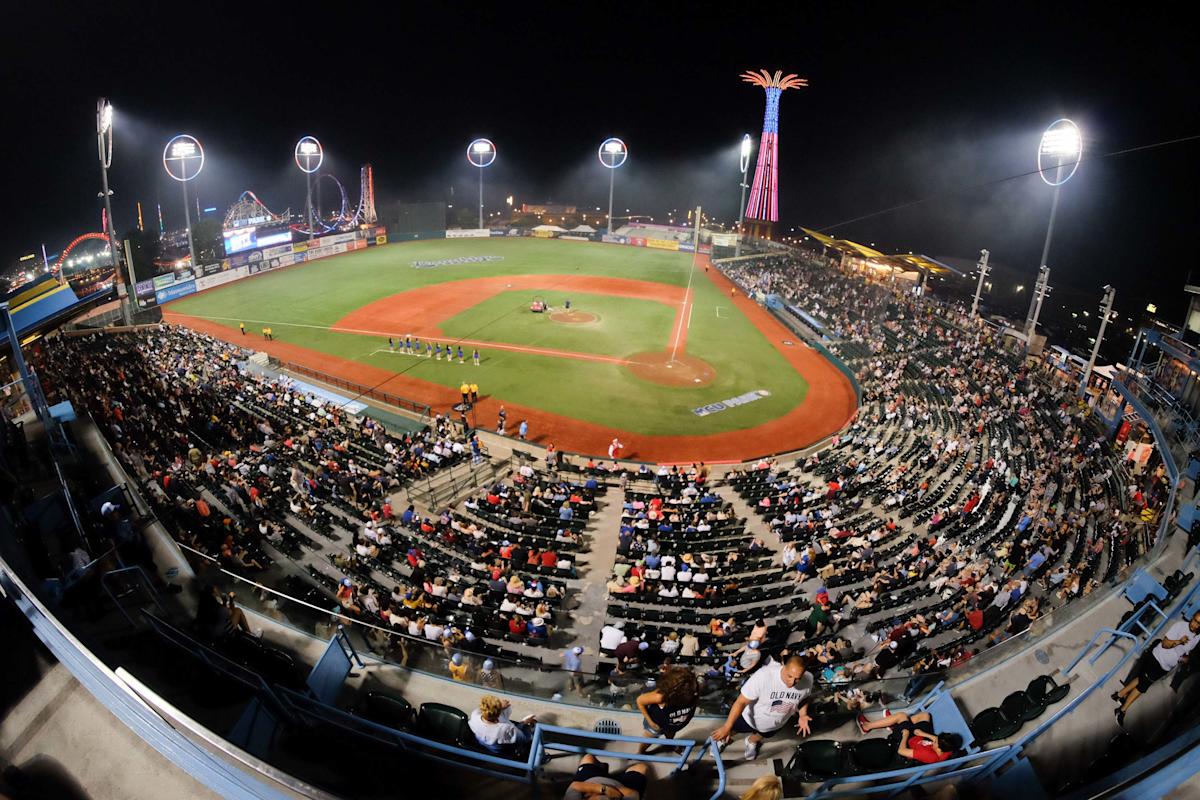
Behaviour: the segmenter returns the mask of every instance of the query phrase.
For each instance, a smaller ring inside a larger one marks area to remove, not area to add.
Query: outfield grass
[[[276,339],[454,388],[467,376],[494,398],[641,434],[698,435],[751,428],[785,414],[802,401],[809,387],[806,382],[720,290],[701,275],[694,278],[687,352],[712,364],[719,376],[705,388],[672,388],[641,381],[619,365],[481,348],[485,362],[478,368],[388,353],[386,338],[328,331],[328,327],[355,309],[397,293],[434,284],[488,276],[573,273],[634,279],[686,286],[692,261],[690,254],[602,244],[494,238],[401,243],[363,250],[243,280],[171,303],[168,309],[212,320],[235,330],[242,320],[253,330],[263,324],[272,325]],[[668,349],[674,312],[668,305],[652,301],[572,294],[573,308],[601,314],[600,327],[589,336],[590,325],[559,325],[538,314],[515,313],[517,303],[526,310],[532,294],[524,291],[498,294],[443,323],[448,335],[623,357],[634,351]],[[765,399],[702,418],[691,413],[694,408],[760,389],[771,392]],[[502,256],[501,261],[414,269],[411,263],[479,255]],[[561,293],[544,291],[545,299],[561,303]]]

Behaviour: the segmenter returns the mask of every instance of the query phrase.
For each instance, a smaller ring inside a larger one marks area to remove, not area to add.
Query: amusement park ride
[[[320,235],[363,225],[372,225],[378,221],[374,195],[373,169],[369,163],[360,168],[360,198],[357,206],[351,213],[345,186],[331,173],[321,173],[314,178],[317,184],[324,180],[331,181],[337,189],[340,206],[335,214],[314,213],[312,234]],[[291,223],[292,216],[290,208],[279,214],[272,211],[251,191],[247,189],[227,211],[222,226],[227,230],[250,226],[287,225],[292,230],[306,235],[311,232],[306,221]],[[108,242],[108,236],[102,232],[88,232],[75,237],[61,252],[55,262],[46,265],[62,279],[64,268],[73,250],[87,241]]]
[[[341,229],[377,223],[374,195],[373,172],[370,164],[364,164],[360,171],[360,198],[357,207],[351,213],[345,186],[331,173],[321,173],[315,176],[314,182],[318,187],[323,180],[332,181],[338,192],[341,204],[336,214],[328,215],[314,214],[311,230],[306,221],[289,225],[291,229],[299,233],[320,235]],[[229,209],[224,219],[224,228],[228,230],[253,225],[288,224],[292,216],[289,209],[277,214],[271,211],[252,191],[246,190]]]

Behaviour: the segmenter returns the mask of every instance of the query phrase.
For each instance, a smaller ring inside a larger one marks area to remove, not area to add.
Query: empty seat
[[[841,742],[833,740],[808,740],[798,745],[786,769],[788,776],[798,777],[806,781],[817,782],[846,775],[849,771],[848,749],[842,747]]]
[[[972,733],[975,737],[975,744],[980,747],[984,747],[987,743],[1007,738],[1015,733],[1023,725],[1021,720],[1013,721],[1007,718],[1001,709],[997,707],[992,707],[979,712],[971,721],[969,726]]]
[[[1050,675],[1042,675],[1031,680],[1026,691],[1032,697],[1044,707],[1058,703],[1069,694],[1070,685],[1057,685]]]
[[[412,706],[405,698],[378,692],[370,692],[363,699],[358,708],[359,715],[375,723],[398,729],[407,729],[413,725],[414,710]]]
[[[459,709],[449,705],[433,702],[426,702],[421,705],[417,719],[417,732],[421,735],[446,744],[461,746],[466,743],[468,717]]]
[[[1045,706],[1022,689],[1009,694],[1002,702],[1000,708],[1007,719],[1023,723],[1035,719],[1045,711]]]

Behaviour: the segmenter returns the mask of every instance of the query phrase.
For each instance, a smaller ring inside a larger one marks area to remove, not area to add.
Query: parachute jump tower
[[[808,87],[808,81],[793,74],[783,75],[782,71],[776,71],[773,75],[765,70],[743,72],[741,76],[744,81],[762,87],[766,94],[766,107],[756,166],[749,199],[744,213],[746,233],[752,237],[772,239],[773,227],[778,220],[778,122],[780,96],[784,90]]]

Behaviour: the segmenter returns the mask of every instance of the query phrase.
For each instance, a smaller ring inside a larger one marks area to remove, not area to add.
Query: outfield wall
[[[162,305],[197,292],[235,281],[251,275],[347,252],[388,243],[389,237],[386,227],[377,226],[346,233],[330,234],[307,241],[281,245],[234,254],[218,263],[177,270],[137,284],[135,290],[145,306],[154,303]],[[684,252],[695,252],[693,243],[674,240],[594,234],[590,236],[574,235],[546,237],[572,241],[591,241]],[[410,232],[391,236],[394,241],[482,238],[529,235],[526,231],[515,229],[490,229],[484,228]],[[702,255],[711,253],[711,245],[701,243],[699,251]]]
[[[137,284],[135,290],[139,298],[161,305],[197,292],[235,281],[262,272],[387,243],[387,229],[381,225],[349,232],[325,235],[314,239],[237,253],[218,262],[174,271]]]

